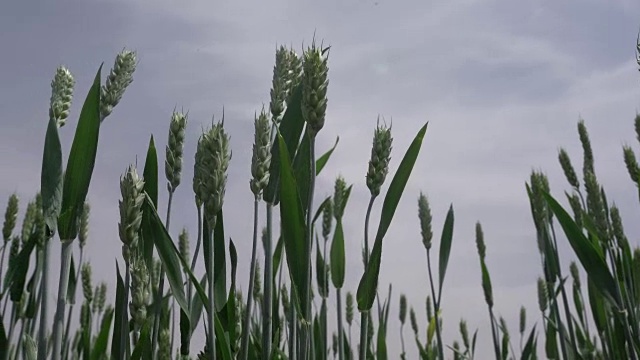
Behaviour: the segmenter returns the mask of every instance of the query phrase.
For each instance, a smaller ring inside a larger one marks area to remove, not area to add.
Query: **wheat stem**
[[[250,273],[248,293],[245,314],[243,321],[241,345],[240,360],[246,360],[248,357],[248,347],[250,331],[250,323],[253,297],[252,295],[253,291],[256,265],[256,254],[258,231],[258,224],[259,202],[256,195],[254,202],[254,224],[252,252],[250,267]]]
[[[359,357],[360,360],[366,360],[367,339],[368,323],[368,311],[362,311],[361,314],[360,352]],[[370,216],[372,209],[376,196],[372,194],[368,206],[365,219],[364,238],[364,264],[365,272],[368,265],[369,258],[369,254],[368,239],[369,235],[368,230],[369,226]]]
[[[267,202],[266,211],[266,216],[267,230],[264,247],[265,254],[264,289],[263,314],[263,345],[263,360],[267,360],[271,359],[272,331],[273,289],[273,270],[272,235],[272,205]]]
[[[66,296],[68,285],[72,244],[72,240],[63,240],[61,244],[61,266],[58,293],[57,307],[53,324],[53,338],[52,359],[56,360],[60,359],[61,351],[62,329],[66,307]],[[44,319],[46,316],[44,307],[40,319]],[[46,275],[43,280],[46,284]],[[47,292],[43,290],[43,294],[47,294]],[[45,299],[42,303],[46,303]]]

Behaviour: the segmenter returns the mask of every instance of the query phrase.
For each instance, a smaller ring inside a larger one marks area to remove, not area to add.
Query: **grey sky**
[[[638,216],[637,196],[623,165],[621,144],[637,146],[632,121],[640,102],[640,76],[634,57],[640,3],[632,0],[608,1],[583,0],[522,2],[457,0],[425,1],[358,0],[311,2],[277,1],[266,2],[160,1],[5,1],[0,6],[0,110],[0,170],[0,198],[3,203],[14,190],[21,197],[21,213],[38,188],[51,79],[58,64],[67,64],[77,80],[71,119],[61,131],[65,155],[70,147],[80,107],[100,63],[104,61],[103,80],[117,53],[124,47],[138,51],[139,65],[132,84],[121,102],[102,127],[98,157],[89,196],[92,207],[91,234],[87,256],[94,266],[94,281],[115,282],[114,263],[121,256],[117,230],[120,175],[137,159],[141,172],[149,136],[153,134],[163,163],[169,118],[174,107],[190,110],[183,181],[177,192],[173,210],[172,235],[185,225],[196,236],[191,179],[195,144],[202,127],[221,116],[223,105],[233,151],[225,209],[226,232],[239,248],[238,282],[246,291],[252,227],[248,226],[252,199],[248,184],[254,113],[268,101],[276,45],[293,45],[298,52],[315,37],[331,47],[327,120],[316,145],[322,153],[340,136],[340,145],[318,181],[316,204],[331,193],[337,173],[355,185],[345,219],[348,262],[346,290],[355,291],[361,273],[360,250],[368,194],[364,181],[377,114],[393,121],[394,147],[391,168],[392,175],[412,138],[425,121],[430,122],[420,157],[385,242],[380,284],[383,291],[393,281],[392,322],[389,338],[391,354],[399,353],[397,306],[399,293],[405,293],[422,320],[421,333],[424,337],[424,298],[427,294],[426,257],[418,234],[417,199],[420,190],[429,194],[437,240],[450,202],[454,204],[456,219],[453,248],[443,298],[444,334],[447,345],[457,338],[458,319],[467,318],[471,330],[480,327],[480,354],[490,354],[487,311],[484,303],[474,239],[475,221],[483,224],[498,313],[508,320],[515,338],[519,305],[526,305],[531,321],[539,321],[534,284],[541,270],[524,184],[533,168],[542,168],[549,176],[553,192],[558,198],[568,188],[556,159],[559,145],[567,148],[577,168],[582,161],[576,126],[580,116],[586,120],[595,152],[597,170],[611,201],[618,203],[630,235],[639,230],[630,220]],[[416,358],[413,338],[408,327],[405,333],[409,358]],[[375,208],[370,232],[376,231],[382,198]],[[562,256],[569,258],[567,245],[561,242]],[[57,243],[52,258],[57,269]],[[332,295],[330,314],[336,314]],[[166,194],[161,192],[161,203],[166,204]]]

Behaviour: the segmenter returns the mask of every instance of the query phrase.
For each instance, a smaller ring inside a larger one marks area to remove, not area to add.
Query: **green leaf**
[[[62,183],[63,179],[62,168],[62,153],[60,140],[56,121],[52,118],[49,119],[45,140],[41,173],[41,194],[44,220],[48,228],[47,234],[50,238],[57,229],[57,223],[61,205],[62,195]]]
[[[154,208],[157,208],[158,194],[158,165],[157,152],[155,146],[153,134],[150,138],[143,172],[144,186],[143,190],[148,194],[152,201]],[[140,235],[138,244],[143,258],[149,269],[153,269],[154,265],[153,254],[153,238],[150,232],[151,212],[149,205],[145,202],[142,207],[143,213]]]
[[[192,334],[194,332],[201,318],[202,311],[203,307],[203,304],[208,304],[208,302],[203,303],[203,299],[199,294],[195,294],[191,300],[191,306],[190,325],[191,329],[190,330]],[[204,288],[207,282],[207,278],[205,273],[199,283],[203,293],[204,293]]]
[[[226,249],[223,214],[221,209],[216,217],[216,225],[214,231],[213,241],[214,251],[214,280],[215,302],[217,311],[219,311],[223,308],[227,301],[226,272]]]
[[[387,354],[386,335],[386,331],[384,327],[379,327],[377,335],[376,359],[381,360],[387,360],[388,358]]]
[[[428,123],[426,123],[419,131],[404,156],[389,187],[384,200],[380,221],[369,263],[360,281],[357,291],[357,297],[358,309],[361,311],[368,311],[372,306],[376,295],[382,252],[382,241],[390,225],[403,192],[415,164],[427,129]]]
[[[283,138],[288,150],[288,159],[290,163],[298,147],[305,123],[303,117],[301,108],[302,90],[302,86],[300,83],[293,92],[291,99],[279,126],[278,131]],[[266,202],[276,205],[279,201],[279,182],[281,170],[281,160],[279,142],[274,140],[271,151],[270,176],[269,183],[264,191],[263,197]]]
[[[31,254],[34,249],[38,236],[36,232],[33,232],[30,237],[28,242],[23,247],[19,253],[15,261],[13,261],[6,274],[4,284],[5,288],[4,291],[10,290],[10,299],[14,302],[19,302],[22,296],[29,266],[29,261],[31,257]]]
[[[100,360],[106,353],[109,338],[109,334],[114,312],[112,308],[108,308],[102,319],[99,333],[95,340],[91,354],[91,360]]]
[[[331,277],[333,285],[338,289],[342,288],[344,284],[346,268],[346,261],[344,237],[342,221],[338,220],[335,228],[330,250],[330,257]]]
[[[152,237],[156,249],[164,267],[166,274],[173,296],[181,309],[187,313],[189,312],[188,303],[185,296],[183,286],[182,273],[180,268],[181,258],[176,250],[175,245],[164,225],[151,201],[149,195],[145,193],[145,198],[149,212],[151,216],[148,230]]]
[[[283,249],[283,239],[281,235],[278,239],[275,250],[274,249],[273,262],[273,275],[274,281],[277,275],[278,271],[280,267]]]
[[[311,145],[309,136],[304,136],[297,151],[296,151],[293,163],[294,175],[298,188],[299,197],[301,201],[303,210],[306,214],[308,207],[311,178]]]
[[[325,198],[316,211],[313,218],[312,223],[314,226],[319,216],[323,214],[324,209],[327,205],[331,199],[331,197],[329,196]]]
[[[536,326],[534,325],[526,342],[521,355],[521,360],[524,360],[535,359],[535,350],[537,341],[536,338]]]
[[[72,240],[76,238],[78,230],[78,217],[83,210],[95,163],[99,136],[100,122],[100,79],[101,65],[96,75],[92,86],[83,105],[70,152],[63,182],[62,202],[60,215],[58,219],[58,232],[61,240]]]
[[[449,258],[452,244],[454,224],[454,214],[453,205],[451,205],[447,214],[444,226],[441,237],[440,249],[439,258],[439,281],[438,304],[440,304],[441,295]]]
[[[554,213],[563,229],[566,236],[575,253],[589,277],[589,278],[609,302],[613,306],[619,309],[622,305],[617,293],[615,280],[609,270],[604,259],[598,253],[593,243],[588,240],[572,218],[550,194],[546,193],[544,195],[550,208]]]
[[[143,174],[144,184],[144,191],[148,194],[152,201],[153,205],[157,208],[158,194],[158,164],[157,151],[156,149],[153,135],[151,135],[148,146]]]
[[[311,244],[306,243],[304,214],[298,193],[298,189],[290,163],[288,152],[284,139],[280,133],[278,133],[278,141],[280,148],[280,160],[281,164],[280,183],[280,215],[282,227],[282,233],[286,254],[287,262],[294,289],[302,300],[298,302],[292,299],[292,303],[296,304],[302,318],[306,315],[309,304],[306,303],[306,296],[301,296],[309,291],[309,283],[307,255]]]
[[[316,276],[317,286],[318,292],[321,297],[327,297],[329,294],[328,278],[327,280],[328,273],[324,258],[322,257],[322,253],[320,249],[317,233],[316,235],[316,248],[318,249],[316,252]]]
[[[234,293],[235,293],[236,286],[236,282],[237,264],[238,263],[237,252],[235,245],[232,239],[230,239],[230,245],[229,249],[231,265],[231,288]]]
[[[231,351],[227,336],[218,317],[217,312],[215,315],[215,322],[214,327],[215,325],[216,340],[219,346],[216,348],[221,351],[222,357],[223,360],[233,360]]]
[[[76,271],[74,258],[72,253],[70,257],[70,263],[69,278],[66,298],[67,304],[75,304],[76,293],[77,283],[77,271]]]
[[[118,265],[116,261],[117,281],[115,305],[115,315],[114,326],[112,335],[111,358],[114,359],[118,359],[120,352],[121,346],[123,346],[122,339],[123,320],[127,320],[127,300],[125,297],[125,287],[120,273]]]
[[[334,146],[328,151],[316,160],[316,175],[317,177],[325,166],[331,156],[338,144],[339,140],[339,135],[336,139]]]

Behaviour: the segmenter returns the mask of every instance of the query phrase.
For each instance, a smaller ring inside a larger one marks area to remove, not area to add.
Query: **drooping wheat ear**
[[[30,201],[27,205],[24,216],[22,224],[21,233],[21,239],[23,244],[27,243],[32,232],[35,224],[38,209],[35,201]]]
[[[261,279],[262,278],[261,274],[261,270],[260,263],[256,262],[255,272],[254,283],[253,292],[252,296],[256,302],[259,302],[262,297],[262,286],[260,278]]]
[[[205,149],[205,135],[206,134],[202,133],[198,140],[196,152],[194,158],[195,158],[194,165],[193,185],[192,186],[194,193],[196,203],[197,207],[202,206],[204,195],[204,185],[203,187],[204,179],[204,171],[205,165],[203,161],[204,157]]]
[[[189,234],[186,228],[183,228],[180,234],[179,235],[179,242],[178,240],[179,250],[180,254],[185,261],[185,262],[189,262],[190,257]]]
[[[4,221],[2,231],[3,238],[5,246],[11,239],[11,236],[16,225],[17,217],[19,209],[19,199],[17,194],[13,193],[9,198],[5,213]]]
[[[328,72],[327,58],[321,49],[317,48],[314,42],[311,47],[306,50],[303,55],[303,69],[302,82],[303,86],[301,107],[304,120],[308,123],[307,131],[312,138],[324,127],[327,104]]]
[[[639,184],[640,169],[634,152],[632,148],[628,145],[624,145],[623,148],[624,161],[629,174],[633,182]]]
[[[400,297],[399,314],[399,319],[402,325],[404,325],[406,320],[407,310],[407,301],[406,297],[403,293]]]
[[[341,221],[344,211],[345,206],[346,198],[347,185],[345,179],[340,175],[336,178],[334,186],[333,207],[333,216],[337,221]]]
[[[603,241],[608,239],[608,223],[605,211],[606,211],[605,206],[606,206],[602,197],[601,188],[593,172],[587,172],[585,175],[585,187],[587,195],[587,211],[594,217],[596,230],[598,230],[598,234]]]
[[[541,278],[538,278],[537,285],[538,304],[541,312],[545,312],[547,310],[548,304],[548,294],[547,285],[545,281]]]
[[[349,326],[351,326],[353,321],[354,315],[354,298],[352,293],[351,292],[347,292],[346,301],[346,319]]]
[[[89,303],[85,301],[82,305],[81,308],[80,317],[80,321],[81,327],[87,329],[90,325],[91,319],[90,312],[90,308]]]
[[[81,277],[83,293],[84,298],[87,303],[91,303],[93,300],[93,295],[92,274],[92,269],[90,263],[84,263],[81,268]]]
[[[143,326],[147,318],[147,307],[149,304],[151,294],[150,289],[150,278],[146,263],[141,256],[135,256],[132,258],[131,269],[131,283],[130,287],[131,291],[131,299],[129,307],[134,324],[138,330]]]
[[[636,53],[636,57],[637,63],[639,67],[639,72],[640,70],[640,33],[639,33],[637,38]]]
[[[333,212],[333,203],[330,197],[323,210],[323,214],[322,233],[323,237],[326,242],[332,230]]]
[[[419,331],[415,312],[412,306],[410,309],[409,315],[410,313],[410,321],[412,329],[416,337],[418,337]]]
[[[250,189],[258,200],[261,196],[262,192],[269,182],[270,175],[269,170],[271,162],[271,124],[263,107],[259,116],[255,117],[254,125],[255,129],[251,168],[252,179],[250,181]]]
[[[537,230],[541,231],[543,228],[552,217],[552,213],[549,209],[543,194],[549,192],[549,184],[546,175],[538,171],[533,171],[530,176],[532,197],[532,216]],[[540,250],[543,251],[542,244],[539,243]]]
[[[168,141],[166,148],[165,169],[165,173],[168,183],[167,187],[169,192],[173,192],[179,185],[181,181],[181,177],[183,158],[183,152],[185,136],[185,130],[187,123],[188,114],[174,111],[171,118],[169,130]]]
[[[634,121],[634,126],[637,140],[640,142],[640,114],[637,114]]]
[[[301,82],[303,69],[302,63],[302,59],[300,57],[293,49],[289,49],[287,55],[288,72],[287,75],[287,104],[289,103],[292,97],[294,91]]]
[[[524,306],[521,306],[520,312],[519,323],[519,330],[520,334],[523,334],[526,328],[526,310]]]
[[[486,257],[486,248],[482,229],[481,225],[478,221],[476,224],[475,230],[476,234],[476,242],[478,254],[481,261],[484,261]]]
[[[430,208],[427,196],[421,192],[419,196],[418,203],[418,216],[420,221],[422,241],[426,250],[430,250],[432,243],[432,239],[433,235],[432,230],[432,217]]]
[[[8,266],[10,267],[14,266],[16,260],[21,248],[21,242],[19,237],[18,236],[14,236],[11,242],[8,261]]]
[[[120,238],[123,244],[123,256],[126,262],[129,263],[130,257],[130,250],[137,246],[138,236],[142,218],[142,205],[144,201],[144,192],[143,194],[144,181],[138,175],[136,168],[131,164],[128,169],[120,181],[120,185],[122,200],[119,201],[120,221],[118,225]]]
[[[122,50],[116,57],[114,65],[109,74],[106,80],[105,85],[101,87],[100,110],[101,120],[103,120],[112,113],[113,109],[120,101],[126,89],[133,82],[133,74],[137,68],[136,51]]]
[[[478,221],[476,224],[476,242],[478,253],[482,263],[484,263],[486,256],[486,246],[484,241],[484,237],[481,225]],[[491,285],[489,281],[485,281],[485,277],[483,275],[482,280],[482,285],[483,291],[487,305],[491,308],[493,307],[493,297]]]
[[[202,168],[201,198],[204,204],[204,215],[211,229],[215,227],[217,213],[222,209],[226,186],[227,178],[227,169],[231,158],[231,154],[229,146],[229,136],[225,133],[223,125],[224,120],[214,125],[208,132],[204,134],[201,164]]]
[[[470,348],[470,341],[467,323],[465,320],[461,320],[459,324],[459,329],[463,343],[464,347],[466,348]]]
[[[628,246],[628,240],[624,232],[623,226],[619,209],[614,203],[610,209],[611,225],[612,231],[620,247],[624,248]]]
[[[583,211],[580,197],[579,195],[574,193],[568,197],[569,202],[573,212],[576,224],[580,227],[582,227],[582,215]]]
[[[85,203],[82,212],[80,216],[79,231],[78,235],[80,248],[84,247],[88,238],[89,227],[90,207],[89,203]]]
[[[106,298],[107,287],[106,283],[102,282],[100,285],[96,287],[94,296],[95,300],[93,303],[93,307],[92,311],[95,313],[101,313],[104,309]]]
[[[50,118],[56,121],[57,126],[60,128],[64,126],[68,117],[73,95],[73,91],[75,83],[74,77],[68,69],[63,66],[59,66],[56,71],[54,78],[51,83],[51,93],[49,113]]]
[[[390,160],[390,156],[392,149],[392,143],[393,139],[391,135],[391,127],[387,127],[386,125],[380,125],[379,120],[377,126],[374,132],[373,142],[367,175],[366,176],[366,182],[372,196],[378,196],[380,192],[381,187],[385,180],[388,173],[388,169]]]
[[[587,172],[595,173],[594,166],[594,160],[593,153],[587,129],[584,120],[580,119],[578,123],[578,128],[579,136],[583,149],[584,154],[584,158],[583,173],[586,175]]]
[[[287,97],[289,70],[289,58],[287,49],[283,46],[280,46],[276,52],[276,58],[273,70],[272,87],[270,91],[270,111],[273,119],[278,125],[284,112],[286,97]]]
[[[559,161],[564,173],[566,178],[570,185],[576,189],[579,189],[580,185],[576,173],[572,164],[569,156],[567,152],[564,148],[561,148],[558,155]]]

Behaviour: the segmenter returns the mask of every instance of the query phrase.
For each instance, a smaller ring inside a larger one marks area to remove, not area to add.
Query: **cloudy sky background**
[[[394,282],[389,340],[391,354],[399,353],[397,310],[398,294],[405,293],[419,315],[422,336],[425,330],[426,260],[419,233],[417,198],[421,190],[429,195],[437,240],[449,205],[454,204],[456,219],[453,248],[443,297],[444,335],[447,345],[457,338],[458,319],[467,318],[471,330],[480,327],[480,355],[491,355],[488,316],[482,293],[474,235],[475,221],[483,223],[497,312],[508,320],[517,347],[517,318],[520,305],[528,308],[530,323],[539,322],[534,284],[541,271],[524,183],[534,167],[548,173],[554,195],[560,197],[568,187],[557,162],[558,146],[566,147],[577,167],[582,161],[576,126],[579,116],[585,119],[592,139],[599,178],[621,210],[631,240],[637,244],[635,218],[639,217],[635,187],[629,180],[620,153],[625,142],[638,148],[632,123],[640,102],[640,75],[633,55],[639,24],[640,3],[632,0],[606,1],[584,0],[520,2],[459,0],[429,1],[358,0],[309,2],[120,1],[62,1],[5,1],[0,7],[0,125],[0,198],[4,202],[15,191],[21,198],[20,216],[38,188],[51,79],[58,64],[67,65],[76,77],[76,93],[68,126],[61,130],[64,153],[68,152],[81,105],[99,64],[104,61],[103,79],[117,54],[124,47],[138,51],[139,67],[121,103],[102,126],[97,162],[88,199],[92,205],[90,238],[86,257],[93,265],[95,281],[115,282],[115,260],[121,261],[118,222],[119,178],[131,162],[142,166],[150,134],[154,134],[162,163],[169,119],[174,106],[189,111],[183,180],[174,200],[172,234],[186,226],[196,239],[195,209],[190,185],[197,137],[215,114],[217,120],[224,110],[233,150],[225,208],[226,233],[239,246],[238,282],[246,291],[250,253],[252,196],[248,188],[254,113],[268,103],[276,45],[309,45],[313,36],[331,46],[327,119],[317,141],[318,152],[325,152],[340,135],[340,145],[318,181],[316,204],[332,192],[334,177],[341,173],[354,188],[345,218],[348,262],[346,290],[355,291],[361,274],[360,249],[368,194],[364,179],[377,115],[393,120],[392,175],[416,131],[428,120],[429,127],[419,159],[385,241],[380,286],[384,290]],[[56,285],[59,247],[54,244],[50,281]],[[409,327],[405,329],[409,358],[417,356]],[[376,232],[382,198],[375,208],[370,231]],[[560,246],[565,261],[572,257],[563,239]],[[332,295],[330,314],[336,314]],[[161,203],[166,204],[166,193],[161,193]]]

